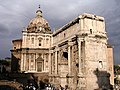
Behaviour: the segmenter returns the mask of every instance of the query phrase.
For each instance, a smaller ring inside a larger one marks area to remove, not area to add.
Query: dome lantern
[[[39,18],[39,16],[42,17],[42,12],[40,8],[40,4],[37,11],[36,10],[36,14]]]

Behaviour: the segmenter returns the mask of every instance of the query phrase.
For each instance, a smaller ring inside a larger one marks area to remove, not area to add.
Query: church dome
[[[28,25],[27,30],[29,32],[38,32],[47,33],[51,33],[50,27],[47,21],[48,20],[45,20],[42,16],[42,11],[40,9],[40,5],[39,8],[36,12],[36,17],[32,19]]]

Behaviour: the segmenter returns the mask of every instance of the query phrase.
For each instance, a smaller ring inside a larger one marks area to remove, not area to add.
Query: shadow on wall
[[[94,74],[95,74],[97,78],[97,82],[95,83],[98,83],[99,88],[95,90],[101,89],[104,90],[113,90],[113,87],[110,83],[110,74],[106,71],[100,71],[97,67],[95,71],[94,70]]]
[[[43,79],[39,80],[37,79],[39,78],[32,73],[0,73],[0,90],[20,90],[18,89],[22,90],[28,86],[32,86],[31,85],[35,87],[36,89],[41,88],[41,89],[45,89],[45,87],[48,83],[49,85],[49,81],[46,77],[46,80],[45,78],[42,80]],[[44,75],[45,76],[41,76],[41,78],[46,76]]]
[[[19,62],[20,59],[15,57],[12,53],[12,55],[11,68],[11,72],[16,72],[20,71],[20,67]]]
[[[0,90],[17,90],[17,88],[6,85],[0,85]]]
[[[18,73],[1,73],[0,76],[0,90],[19,90],[17,89],[24,90],[22,89],[28,85],[32,84],[33,85],[37,88],[38,88],[37,83],[37,78],[33,76],[33,74]]]

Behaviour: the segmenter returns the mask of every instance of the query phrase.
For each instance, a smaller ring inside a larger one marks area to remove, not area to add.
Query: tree
[[[2,65],[9,66],[10,64],[10,62],[5,60],[0,60],[0,64]]]
[[[116,75],[120,74],[120,66],[118,65],[114,65],[114,72]]]

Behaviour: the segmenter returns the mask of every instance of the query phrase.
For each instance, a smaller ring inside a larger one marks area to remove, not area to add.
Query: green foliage
[[[11,63],[5,60],[0,60],[0,64],[2,65],[9,66],[10,64]]]
[[[114,65],[114,73],[118,75],[119,73],[120,75],[120,66],[118,65]]]

